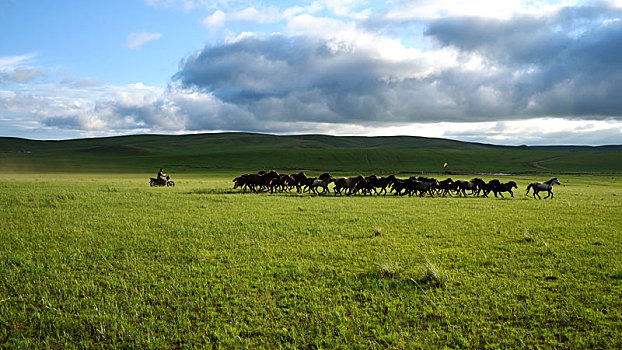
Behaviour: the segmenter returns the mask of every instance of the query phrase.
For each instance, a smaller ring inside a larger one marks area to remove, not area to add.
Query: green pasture
[[[31,153],[5,155],[0,197],[0,348],[175,348],[198,347],[239,348],[555,348],[622,348],[622,179],[618,152],[582,158],[584,162],[571,162],[571,156],[541,164],[571,172],[594,166],[604,170],[598,175],[560,174],[535,168],[534,173],[502,177],[519,182],[516,198],[454,198],[344,197],[289,194],[249,193],[232,189],[232,178],[241,173],[295,161],[296,149],[267,165],[261,149],[239,157],[228,170],[213,164],[232,156],[224,151],[207,154],[170,156],[136,155],[111,157],[109,170],[98,168],[107,156],[63,159],[57,150],[55,160]],[[519,157],[507,162],[507,170],[528,169],[531,161],[559,156],[558,151],[547,151],[535,157],[485,152],[471,158],[474,165],[497,172],[506,169],[498,160]],[[317,152],[318,160],[298,158],[305,168],[323,165],[354,175],[369,170],[360,161],[363,150],[339,150],[360,158],[356,164]],[[524,194],[527,183],[549,179],[555,173],[563,185],[555,187],[553,200],[536,200]],[[412,154],[395,151],[388,156],[404,159],[404,166],[438,163],[439,159],[411,149]],[[176,182],[175,188],[149,188],[147,180],[163,165]],[[369,150],[365,164],[391,164],[376,150]],[[8,159],[19,172],[8,172]],[[40,169],[33,173],[23,173],[28,167]],[[77,172],[63,172],[62,164]],[[413,161],[415,154],[428,161]]]
[[[58,141],[37,141],[20,139],[0,138],[0,173],[156,173],[159,166],[172,173],[243,173],[271,169],[292,172],[297,170],[328,171],[335,173],[368,173],[386,174],[398,172],[440,172],[447,170],[455,174],[486,173],[537,174],[622,174],[622,146],[590,147],[507,147],[419,137],[337,137],[321,135],[280,136],[256,134],[225,133],[174,136],[156,135],[145,135]],[[444,163],[448,163],[448,169],[443,168]],[[533,162],[539,162],[539,168]]]

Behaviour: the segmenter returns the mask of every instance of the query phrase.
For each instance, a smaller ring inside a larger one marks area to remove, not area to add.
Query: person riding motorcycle
[[[164,173],[163,168],[160,168],[156,178],[150,177],[150,186],[165,186],[170,187],[175,186],[175,184],[170,178],[170,176]]]
[[[163,168],[160,168],[160,169],[157,175],[157,179],[159,180],[166,181],[167,179],[167,175],[163,172]]]

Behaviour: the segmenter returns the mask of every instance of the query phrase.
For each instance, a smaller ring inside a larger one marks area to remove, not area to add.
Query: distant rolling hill
[[[499,172],[510,173],[534,173],[558,172],[581,173],[622,173],[622,145],[593,147],[587,146],[501,146],[444,139],[406,136],[366,137],[315,135],[301,135],[285,136],[245,133],[215,133],[209,134],[175,135],[139,135],[54,141],[40,141],[15,138],[0,138],[0,172],[153,172],[155,168],[164,167],[170,172],[201,172],[210,171],[241,172],[268,169],[321,171],[325,170],[344,173],[435,172],[444,172],[443,164],[447,162],[449,171],[457,173]]]

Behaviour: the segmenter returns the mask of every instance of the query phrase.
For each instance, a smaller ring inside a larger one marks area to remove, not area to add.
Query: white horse
[[[538,182],[529,184],[527,188],[527,193],[525,194],[528,194],[530,189],[533,189],[533,197],[536,198],[536,196],[540,199],[541,199],[540,194],[539,196],[538,192],[543,191],[548,191],[548,195],[544,199],[551,197],[552,200],[553,196],[552,189],[555,184],[561,185],[558,179],[557,178],[553,178],[545,182]]]

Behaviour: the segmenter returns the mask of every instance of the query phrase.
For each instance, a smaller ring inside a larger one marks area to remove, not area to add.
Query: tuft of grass
[[[382,230],[382,228],[380,227],[376,227],[374,230],[374,235],[375,237],[379,237],[383,235]]]
[[[535,239],[528,231],[524,231],[523,234],[523,236],[521,240],[522,242],[531,243],[535,241]]]
[[[377,272],[379,276],[389,278],[393,278],[397,276],[402,270],[398,262],[385,261],[385,262],[380,263],[376,263],[378,270]]]
[[[424,272],[422,278],[419,280],[420,284],[424,284],[436,287],[441,287],[445,284],[446,280],[445,276],[441,272],[438,267],[431,262],[426,255],[424,258],[425,261],[423,267]]]

